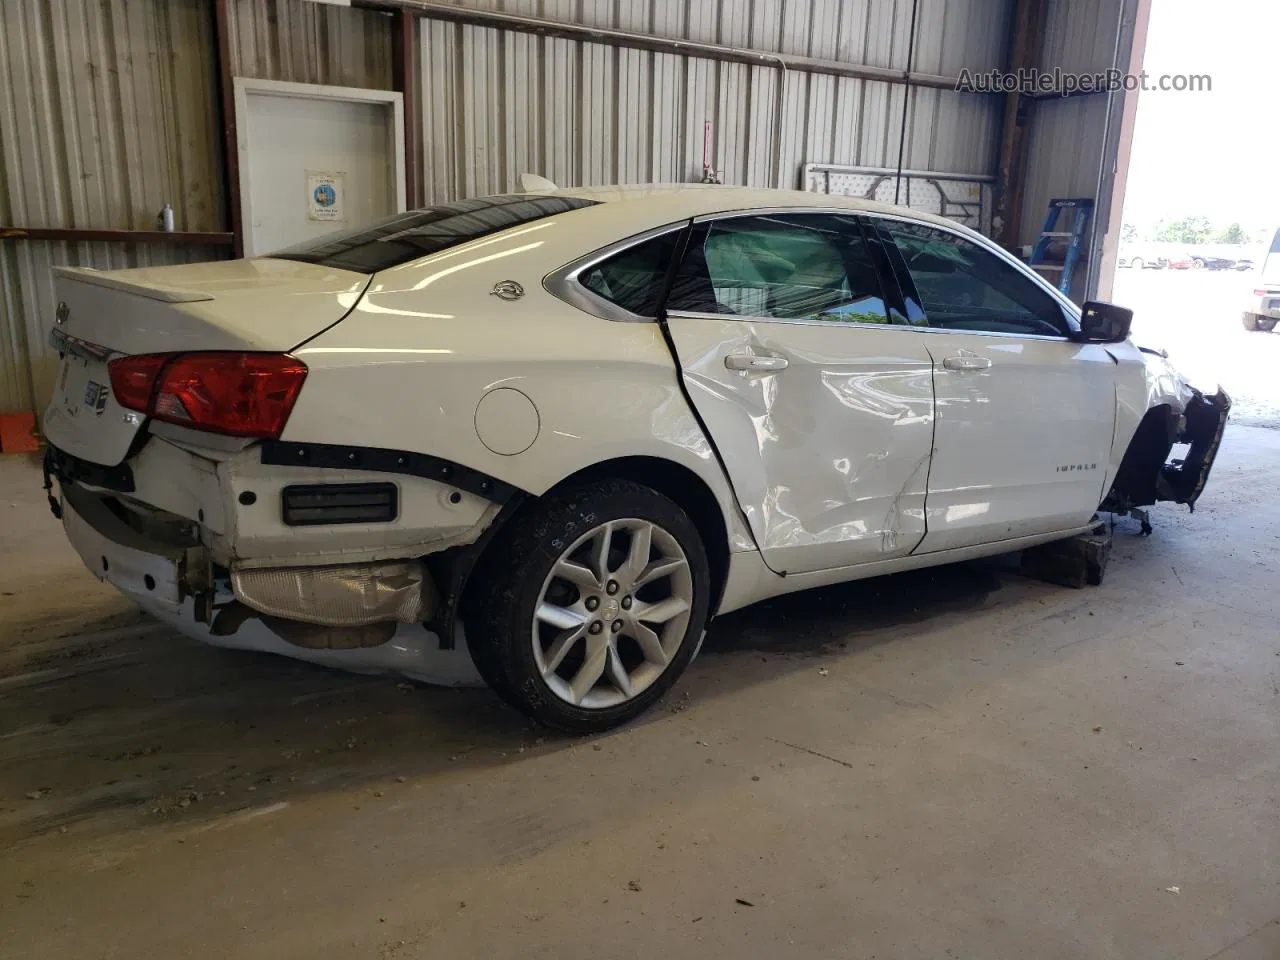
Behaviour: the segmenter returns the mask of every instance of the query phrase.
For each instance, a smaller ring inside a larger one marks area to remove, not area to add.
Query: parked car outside
[[[1262,269],[1255,274],[1252,292],[1246,303],[1243,319],[1245,329],[1254,332],[1272,332],[1280,318],[1280,230],[1276,231],[1267,253],[1264,256]]]
[[[1164,358],[1129,341],[1129,311],[1097,303],[1081,309],[991,240],[943,218],[845,197],[728,187],[658,186],[583,189],[471,199],[410,212],[257,259],[105,272],[57,267],[54,341],[63,361],[45,423],[50,504],[90,570],[187,635],[214,644],[280,653],[351,670],[451,681],[479,674],[502,698],[542,723],[577,734],[611,728],[652,706],[689,666],[711,617],[795,590],[1016,550],[1093,530],[1098,509],[1125,513],[1162,500],[1195,505],[1208,478],[1231,402],[1192,388]]]
[[[1204,254],[1197,254],[1193,256],[1194,264],[1196,269],[1207,269],[1211,271],[1220,271],[1233,269],[1235,265],[1235,261],[1228,258]]]
[[[1149,245],[1139,245],[1121,250],[1117,259],[1117,267],[1123,269],[1161,269],[1167,262],[1160,254]]]

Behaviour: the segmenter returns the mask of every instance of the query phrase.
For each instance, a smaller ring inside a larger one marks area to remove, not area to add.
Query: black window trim
[[[703,225],[727,220],[764,217],[775,215],[831,215],[848,217],[860,230],[860,235],[868,247],[881,289],[881,299],[886,308],[886,323],[869,323],[858,321],[789,319],[746,314],[714,313],[676,309],[666,310],[664,301],[662,313],[673,317],[704,318],[839,328],[851,328],[916,330],[923,329],[895,321],[890,311],[890,296],[901,296],[895,279],[885,274],[873,246],[880,242],[878,233],[873,239],[863,218],[864,211],[852,207],[806,206],[765,207],[710,213],[692,217],[691,230]]]
[[[876,213],[864,213],[869,227],[879,233],[895,272],[904,297],[911,297],[924,309],[909,271],[893,239],[879,224],[884,221],[902,222],[934,229],[970,243],[1006,262],[1034,281],[1058,306],[1069,329],[1076,333],[1080,330],[1078,308],[1042,277],[1017,258],[981,234],[970,235],[937,223],[904,216]],[[1075,342],[1071,336],[970,330],[959,330],[928,326],[928,310],[924,310],[926,324],[909,327],[920,332],[959,335],[995,337],[1010,339],[1030,339],[1054,342]]]
[[[584,271],[626,250],[667,234],[689,231],[690,218],[683,219],[658,226],[601,247],[561,267],[544,277],[542,285],[548,293],[592,316],[615,322],[640,323],[654,323],[662,313],[662,305],[666,298],[665,291],[653,316],[637,314],[601,296],[584,285],[579,278]],[[668,264],[666,281],[669,286],[672,268],[682,256],[684,247],[682,240],[677,242],[673,263]]]

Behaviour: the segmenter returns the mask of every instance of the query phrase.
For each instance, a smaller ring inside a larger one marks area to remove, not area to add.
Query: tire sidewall
[[[695,656],[709,612],[710,576],[705,548],[693,522],[678,505],[650,488],[625,481],[607,481],[572,490],[535,507],[535,516],[515,530],[508,544],[512,561],[498,595],[489,601],[502,603],[504,610],[488,610],[480,642],[488,646],[492,665],[501,675],[502,685],[490,683],[523,711],[550,726],[572,733],[589,733],[613,727],[643,712],[665,694]],[[678,541],[688,561],[693,582],[693,602],[685,635],[676,654],[662,675],[637,697],[609,708],[588,709],[569,704],[556,695],[542,678],[534,657],[532,636],[534,612],[552,567],[575,541],[605,521],[627,518],[642,519],[660,526]]]

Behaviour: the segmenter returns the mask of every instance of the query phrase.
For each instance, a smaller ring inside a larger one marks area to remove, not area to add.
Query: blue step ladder
[[[1028,262],[1034,269],[1046,272],[1061,272],[1058,288],[1065,295],[1069,295],[1073,277],[1094,211],[1095,201],[1090,198],[1065,198],[1050,200],[1045,222],[1038,241]],[[1045,258],[1052,243],[1058,239],[1068,239],[1065,257],[1063,263],[1049,263]],[[1069,230],[1056,230],[1060,214],[1064,211],[1072,211],[1073,221]]]

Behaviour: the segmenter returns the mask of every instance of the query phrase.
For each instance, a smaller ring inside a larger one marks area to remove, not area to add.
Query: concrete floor
[[[1201,510],[1158,509],[1149,541],[1122,526],[1105,585],[1078,592],[1020,578],[997,564],[972,564],[835,588],[774,602],[718,621],[700,658],[666,704],[632,728],[588,742],[544,737],[484,692],[405,688],[392,680],[348,677],[280,659],[202,648],[142,619],[80,567],[42,503],[35,466],[11,457],[0,462],[0,957],[17,958],[139,957],[600,958],[604,957],[1161,958],[1256,960],[1280,958],[1280,506],[1270,494],[1280,456],[1280,432],[1234,426]]]

